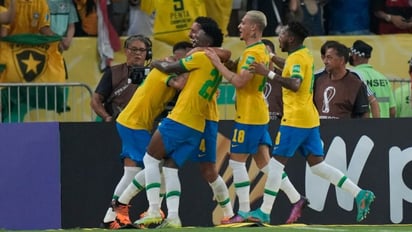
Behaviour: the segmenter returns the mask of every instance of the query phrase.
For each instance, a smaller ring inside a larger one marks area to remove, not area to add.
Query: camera
[[[133,84],[140,85],[144,80],[149,73],[150,72],[150,68],[148,67],[140,67],[132,66],[129,71],[129,82]]]

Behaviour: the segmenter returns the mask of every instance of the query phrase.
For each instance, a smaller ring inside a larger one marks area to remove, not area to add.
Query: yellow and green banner
[[[34,34],[20,34],[4,37],[0,41],[0,49],[1,53],[0,58],[0,66],[2,66],[0,74],[0,82],[5,83],[43,82],[57,82],[61,83],[65,81],[65,75],[63,57],[61,53],[58,49],[58,45],[61,39],[61,36],[46,36]]]
[[[61,36],[46,36],[34,34],[19,34],[5,37],[0,40],[0,81],[3,85],[0,90],[1,104],[1,118],[2,122],[22,122],[27,112],[33,109],[40,109],[53,110],[59,113],[67,110],[66,104],[64,87],[59,86],[29,85],[29,84],[52,83],[61,83],[65,82],[65,69],[62,55],[58,48]],[[21,83],[21,85],[12,85],[16,83]]]

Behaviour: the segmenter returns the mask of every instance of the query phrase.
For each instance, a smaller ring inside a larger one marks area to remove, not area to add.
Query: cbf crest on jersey
[[[292,73],[300,73],[301,72],[301,68],[299,64],[295,64],[297,65],[293,65],[292,69]]]
[[[0,42],[0,48],[1,52],[0,59],[0,65],[6,68],[0,73],[0,82],[6,83],[39,82],[55,82],[59,83],[65,81],[65,74],[62,54],[58,50],[58,44],[61,39],[61,36],[48,36],[29,34],[20,34],[2,38]]]

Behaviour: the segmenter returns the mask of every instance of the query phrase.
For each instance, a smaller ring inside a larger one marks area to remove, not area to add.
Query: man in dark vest
[[[149,38],[142,35],[134,35],[125,40],[124,46],[126,58],[126,62],[121,64],[115,65],[106,69],[93,94],[91,102],[91,106],[94,111],[102,120],[102,121],[109,122],[114,120],[120,112],[127,104],[137,88],[143,80],[144,76],[144,68],[150,63],[152,56],[152,44]]]

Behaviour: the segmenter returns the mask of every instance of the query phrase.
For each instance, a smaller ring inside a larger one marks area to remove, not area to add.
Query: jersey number
[[[213,80],[208,80],[204,83],[202,87],[199,91],[199,95],[203,97],[205,99],[209,101],[211,100],[217,89],[222,79],[222,77],[218,71],[217,69],[213,69],[210,74],[213,78]]]
[[[232,137],[232,142],[241,143],[243,143],[245,139],[245,132],[246,131],[242,130],[235,129],[234,132],[233,139]]]
[[[199,146],[199,150],[203,153],[205,153],[206,150],[205,139],[202,139]]]
[[[174,10],[176,11],[180,11],[184,9],[184,7],[183,0],[173,0],[174,4]]]

